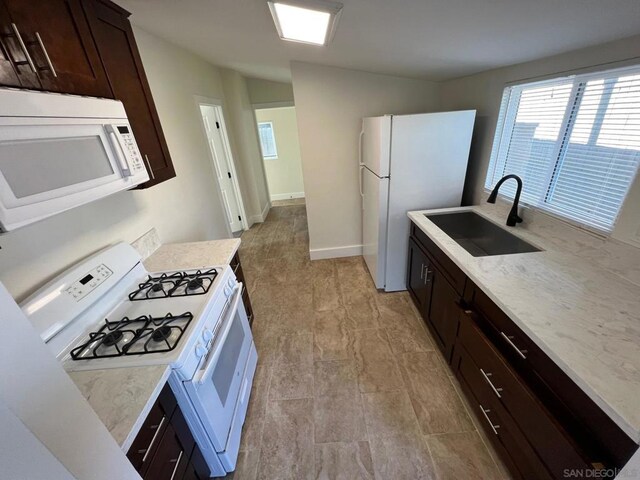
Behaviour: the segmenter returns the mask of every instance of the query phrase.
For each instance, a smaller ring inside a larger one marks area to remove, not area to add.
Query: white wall
[[[483,202],[487,196],[484,190],[484,181],[490,157],[502,92],[506,83],[565,75],[575,71],[597,71],[630,64],[640,64],[640,35],[626,39],[517,65],[493,70],[470,76],[443,82],[440,91],[442,110],[477,109],[476,124],[465,191],[464,202],[468,204]],[[625,242],[640,244],[640,176],[639,174],[626,201],[616,226],[613,236]]]
[[[221,75],[225,96],[225,121],[229,129],[230,141],[235,150],[234,155],[234,160],[239,173],[240,186],[246,212],[249,219],[249,224],[263,221],[270,206],[265,174],[263,165],[254,113],[249,97],[246,79],[236,71],[221,68]]]
[[[278,158],[274,159],[265,159],[264,164],[271,201],[304,197],[304,190],[301,161],[300,148],[298,136],[295,107],[284,107],[280,108],[260,109],[255,112],[257,122],[271,122],[273,126]]]
[[[437,106],[437,84],[433,82],[366,73],[358,71],[293,62],[291,66],[304,178],[312,258],[361,254],[361,206],[358,183],[358,142],[362,117],[392,113],[401,114],[435,111]]]
[[[132,241],[152,227],[156,227],[163,242],[189,241],[222,238],[227,235],[224,215],[216,190],[216,185],[194,95],[224,98],[219,70],[199,58],[176,46],[136,28],[135,34],[175,168],[177,177],[148,190],[122,192],[107,198],[64,213],[0,237],[0,279],[16,299],[22,299],[49,278],[86,256],[110,244],[121,240]]]
[[[273,106],[273,104],[286,104],[293,105],[294,101],[293,89],[290,83],[277,82],[254,78],[247,78],[246,81],[250,100],[252,105]]]

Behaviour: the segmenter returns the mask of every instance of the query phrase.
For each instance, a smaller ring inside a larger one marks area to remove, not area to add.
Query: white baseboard
[[[302,198],[306,197],[304,192],[292,192],[294,193],[277,194],[273,194],[269,197],[271,201],[286,200],[293,199]]]
[[[310,259],[315,260],[344,257],[357,256],[362,255],[362,245],[351,245],[353,246],[337,247],[328,248],[320,249],[310,249]]]
[[[261,214],[251,216],[249,219],[250,226],[254,224],[255,223],[262,223],[265,221],[271,207],[271,203],[267,202]]]

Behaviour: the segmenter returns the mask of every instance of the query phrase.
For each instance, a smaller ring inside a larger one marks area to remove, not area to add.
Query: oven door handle
[[[196,374],[193,381],[201,386],[210,375],[211,371],[216,365],[221,353],[221,346],[225,341],[233,324],[234,318],[238,310],[241,298],[241,294],[243,286],[242,281],[235,285],[234,291],[227,306],[229,306],[221,324],[221,329],[218,333],[211,348],[211,355],[204,366]]]

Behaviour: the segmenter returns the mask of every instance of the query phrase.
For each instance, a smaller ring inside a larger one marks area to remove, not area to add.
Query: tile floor
[[[457,387],[406,292],[387,294],[376,291],[361,257],[313,261],[308,259],[308,235],[305,206],[300,204],[272,208],[266,221],[253,227],[242,235],[241,259],[255,313],[254,332],[259,358],[237,469],[230,479],[436,479],[440,480],[505,479],[504,469],[496,464],[458,392]]]

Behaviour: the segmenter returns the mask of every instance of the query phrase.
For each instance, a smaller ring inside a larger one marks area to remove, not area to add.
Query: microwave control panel
[[[119,134],[122,140],[122,144],[130,167],[133,174],[144,170],[144,165],[138,148],[133,135],[130,130],[130,127],[126,125],[121,125],[116,127]]]
[[[92,291],[113,274],[113,271],[103,264],[101,264],[93,269],[84,276],[70,285],[65,290],[69,295],[77,301],[79,301]]]

